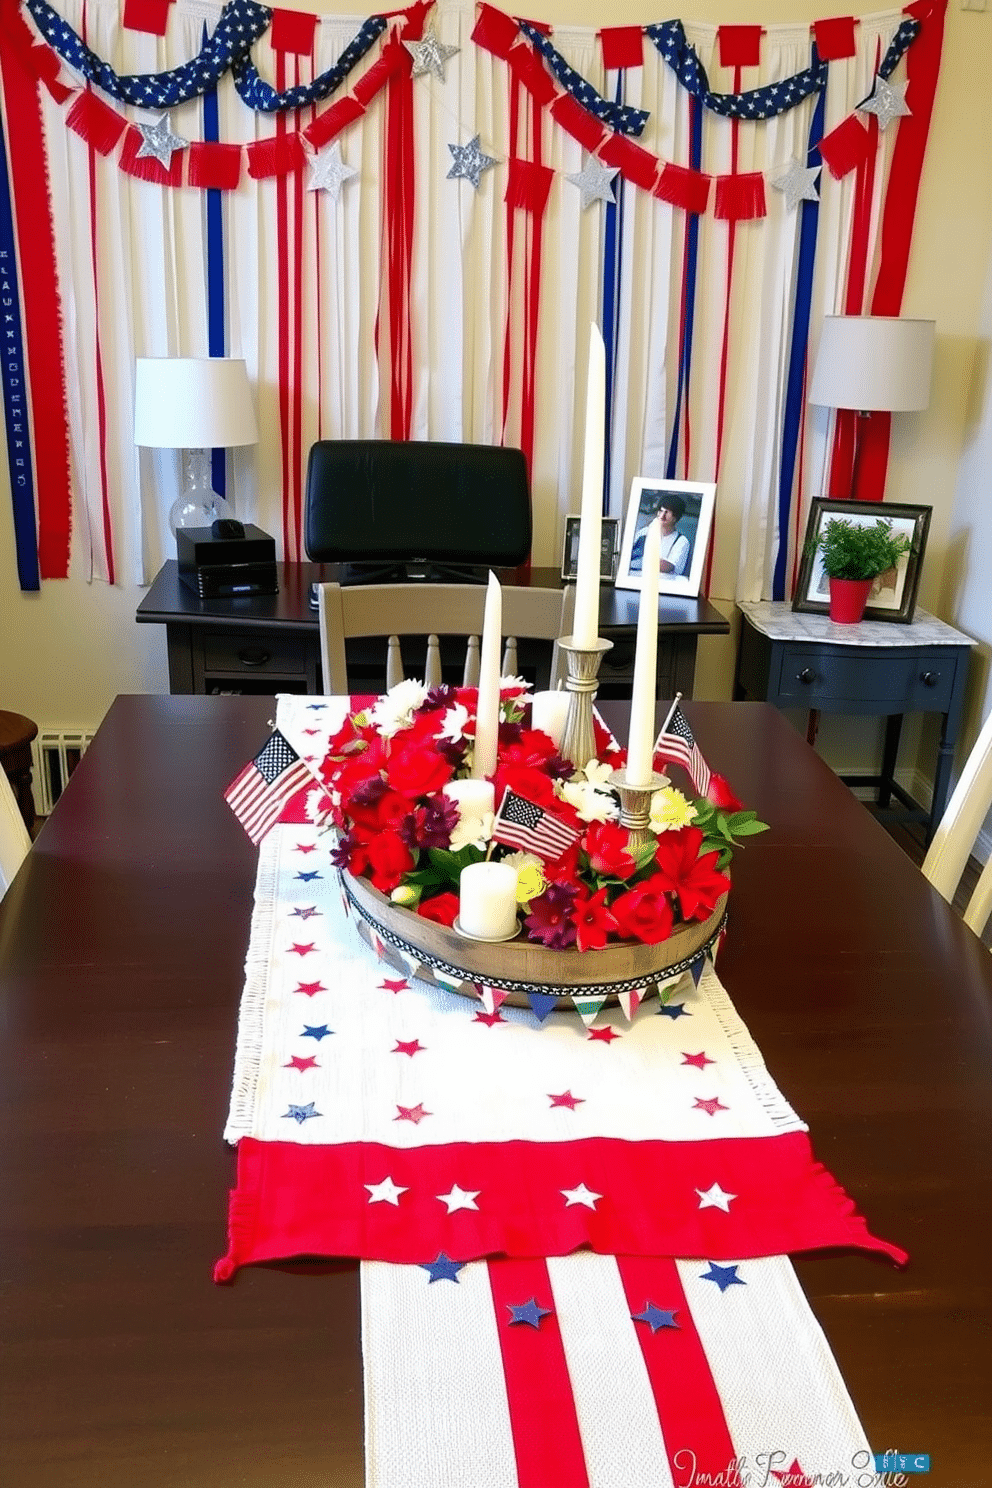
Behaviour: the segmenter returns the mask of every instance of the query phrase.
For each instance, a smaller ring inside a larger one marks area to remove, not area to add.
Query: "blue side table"
[[[918,610],[912,624],[866,621],[853,625],[836,625],[826,616],[793,611],[787,602],[739,602],[742,621],[734,689],[735,698],[767,701],[780,708],[805,708],[808,712],[807,740],[814,744],[819,713],[887,716],[882,763],[878,774],[841,776],[846,784],[876,787],[875,811],[881,818],[924,821],[928,844],[946,806],[954,751],[961,719],[970,653],[974,640],[926,612]],[[942,719],[930,810],[919,805],[894,778],[903,714],[912,712],[939,713]]]

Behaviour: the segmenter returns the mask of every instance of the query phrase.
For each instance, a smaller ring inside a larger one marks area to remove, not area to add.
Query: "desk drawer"
[[[303,636],[281,635],[270,630],[260,632],[211,630],[203,642],[204,672],[225,674],[234,676],[276,674],[283,676],[305,676],[307,668],[307,647]]]
[[[782,704],[843,710],[844,703],[870,711],[927,711],[944,712],[949,708],[960,658],[955,650],[947,648],[920,649],[909,652],[885,648],[857,650],[791,646],[781,654],[778,694]]]

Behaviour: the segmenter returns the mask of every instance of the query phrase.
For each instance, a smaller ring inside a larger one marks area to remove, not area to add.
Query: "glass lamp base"
[[[174,502],[169,513],[169,526],[174,536],[180,528],[210,528],[213,521],[219,518],[233,518],[235,514],[232,506],[211,489],[186,489]]]

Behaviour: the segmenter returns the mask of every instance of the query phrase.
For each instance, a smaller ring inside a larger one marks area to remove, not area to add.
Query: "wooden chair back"
[[[949,801],[922,865],[922,871],[947,902],[952,903],[979,833],[992,805],[992,713],[985,722]],[[992,858],[986,864],[970,897],[964,916],[965,922],[981,937],[992,912]]]
[[[351,586],[327,583],[318,586],[318,607],[324,690],[335,695],[349,693],[345,639],[363,637],[387,637],[386,680],[387,689],[403,680],[400,636],[427,636],[427,648],[423,680],[430,687],[442,681],[439,642],[440,635],[465,636],[466,650],[463,685],[476,686],[479,674],[479,638],[482,629],[486,592],[483,585],[431,584],[398,584]],[[502,594],[504,644],[502,675],[517,675],[517,638],[553,641],[571,631],[575,590],[571,585],[561,590],[504,586]],[[563,670],[556,643],[552,655],[552,686]]]
[[[31,845],[31,839],[17,803],[12,786],[4,772],[0,769],[0,898],[2,898],[18,870]]]

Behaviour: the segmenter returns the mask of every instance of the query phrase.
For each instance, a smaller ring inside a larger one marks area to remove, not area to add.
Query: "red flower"
[[[421,902],[417,907],[417,913],[422,917],[433,922],[450,927],[459,913],[459,899],[457,894],[451,891],[445,891]]]
[[[365,848],[371,870],[371,880],[374,886],[382,892],[388,894],[398,885],[404,875],[414,867],[415,859],[396,831],[383,831],[372,838]]]
[[[612,912],[622,938],[635,939],[648,944],[656,944],[667,939],[671,932],[674,918],[672,906],[661,875],[655,874],[618,897],[612,905]]]
[[[716,808],[736,812],[742,809],[742,804],[724,777],[713,772],[706,794],[706,800]]]
[[[684,920],[703,919],[712,911],[721,895],[730,889],[730,879],[715,867],[720,853],[715,850],[699,855],[704,833],[691,825],[676,832],[663,833],[659,839],[655,857],[664,886],[676,893]]]
[[[503,766],[520,766],[538,769],[557,753],[557,747],[548,735],[539,730],[529,729],[521,729],[516,738],[499,748],[500,761]]]
[[[627,880],[636,870],[636,862],[629,852],[629,834],[627,829],[612,822],[593,822],[587,829],[585,844],[592,871],[600,876]]]
[[[356,833],[367,838],[383,831],[397,829],[410,810],[409,800],[394,790],[386,788],[378,799],[367,805],[355,798],[353,791],[342,782],[339,786],[347,813]]]
[[[575,899],[572,918],[576,928],[577,942],[580,951],[603,948],[610,933],[618,929],[618,922],[605,904],[607,890],[605,886],[592,895],[580,893]]]
[[[419,743],[394,750],[388,762],[387,777],[390,786],[406,798],[413,799],[437,793],[452,777],[455,768],[448,759]]]

